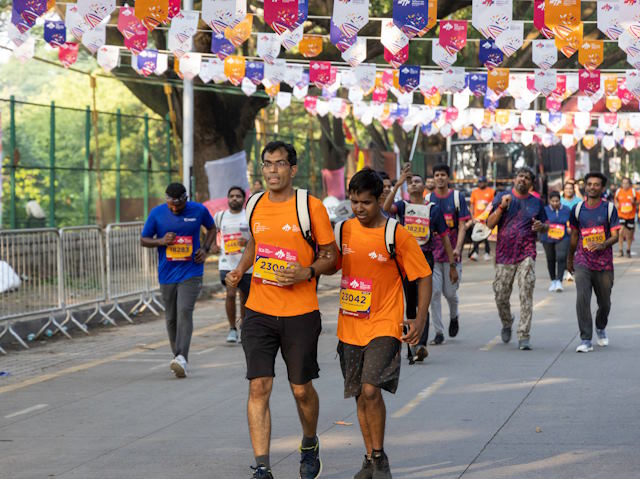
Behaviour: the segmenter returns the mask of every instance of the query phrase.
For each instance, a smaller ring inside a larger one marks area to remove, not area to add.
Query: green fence
[[[143,219],[162,196],[166,183],[179,178],[168,118],[163,119],[117,112],[92,112],[90,108],[80,109],[18,101],[14,97],[0,100],[0,112],[2,124],[2,224],[2,228],[56,227]],[[45,213],[42,219],[33,207],[33,201],[37,202]]]

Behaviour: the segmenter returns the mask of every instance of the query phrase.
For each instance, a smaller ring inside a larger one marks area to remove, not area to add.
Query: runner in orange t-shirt
[[[249,430],[256,460],[253,478],[272,479],[269,462],[270,424],[269,400],[273,384],[275,358],[279,349],[286,364],[290,384],[296,403],[303,430],[299,478],[313,479],[318,477],[322,468],[319,456],[319,442],[316,434],[319,406],[318,396],[311,381],[318,377],[317,347],[321,326],[316,289],[316,276],[335,270],[336,252],[333,233],[326,209],[317,198],[309,196],[308,201],[312,238],[319,252],[302,236],[303,223],[299,221],[296,197],[303,192],[294,190],[293,179],[297,172],[297,155],[292,145],[276,141],[268,144],[262,152],[262,170],[269,189],[255,203],[249,225],[252,234],[237,268],[226,275],[226,282],[235,287],[246,271],[253,265],[253,282],[246,305],[247,312],[243,322],[241,337],[247,365],[247,377],[250,381],[248,411]]]
[[[486,177],[482,176],[478,178],[478,187],[472,191],[470,199],[471,212],[475,222],[478,219],[494,199],[495,193],[494,189],[488,186]],[[478,257],[480,242],[473,242],[473,251],[470,257],[471,260],[476,261]],[[489,239],[484,240],[485,252],[484,258],[486,261],[490,260],[490,250]]]
[[[621,233],[619,237],[619,253],[621,257],[624,256],[624,242],[627,241],[627,256],[631,258],[631,244],[634,238],[635,221],[640,201],[640,192],[632,188],[630,178],[623,178],[621,188],[616,191],[615,198],[615,205],[618,211],[621,227],[622,225]]]
[[[344,380],[344,398],[356,397],[358,416],[366,449],[366,454],[361,471],[355,477],[391,478],[389,463],[383,448],[386,410],[380,389],[395,393],[399,382],[401,341],[414,345],[418,343],[425,325],[431,294],[431,270],[415,238],[401,226],[383,215],[379,200],[382,193],[383,185],[380,176],[367,167],[353,176],[348,186],[353,211],[356,217],[336,226],[340,252],[338,267],[342,266],[342,274],[337,334],[339,339],[338,349]],[[402,275],[418,283],[418,319],[407,321],[407,332],[403,335],[404,309]],[[389,254],[385,240],[385,231],[388,220],[395,223],[395,257]]]

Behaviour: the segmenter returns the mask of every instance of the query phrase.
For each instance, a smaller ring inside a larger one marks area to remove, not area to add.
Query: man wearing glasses
[[[141,235],[141,243],[143,247],[158,249],[158,275],[162,297],[166,310],[167,329],[171,347],[174,357],[170,364],[170,368],[178,378],[184,378],[187,374],[188,355],[193,329],[193,321],[192,316],[196,300],[201,290],[204,265],[207,254],[212,248],[216,248],[214,221],[207,209],[201,204],[188,201],[185,187],[179,183],[171,183],[166,190],[166,203],[156,207],[150,212]],[[207,231],[204,244],[200,246],[200,232],[203,225]]]
[[[277,141],[268,144],[262,152],[262,168],[268,191],[256,201],[248,224],[252,235],[237,267],[226,275],[227,285],[236,286],[246,271],[253,265],[253,279],[247,302],[241,337],[247,365],[247,378],[250,382],[247,411],[250,434],[256,463],[252,478],[257,479],[273,479],[270,467],[269,452],[271,425],[269,401],[273,385],[275,359],[279,349],[287,368],[288,378],[297,408],[302,427],[300,479],[316,479],[321,471],[318,439],[316,433],[320,400],[311,382],[318,377],[317,347],[321,324],[316,288],[316,278],[333,270],[337,257],[333,232],[325,207],[319,199],[308,196],[308,206],[313,246],[303,237],[302,224],[298,218],[297,193],[293,186],[293,179],[297,172],[297,155],[292,145]]]

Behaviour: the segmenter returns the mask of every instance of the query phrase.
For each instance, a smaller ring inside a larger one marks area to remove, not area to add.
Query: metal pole
[[[411,164],[415,153],[415,152],[420,131],[420,125],[416,125],[416,128],[414,134],[412,146],[409,159],[409,161]]]
[[[150,172],[149,149],[149,120],[148,115],[149,114],[145,113],[144,118],[144,141],[143,158],[145,171],[144,184],[144,218],[146,219],[148,215],[149,209],[149,188]]]
[[[117,108],[116,117],[116,186],[115,184],[116,192],[116,198],[115,203],[116,209],[115,213],[116,223],[120,223],[121,211],[121,110]]]
[[[193,165],[194,143],[194,97],[193,82],[185,78],[183,81],[183,133],[182,137],[183,143],[183,183],[190,199],[192,197],[191,184],[191,170]],[[183,0],[183,10],[193,10],[193,0]]]
[[[452,147],[451,140],[452,142],[452,135],[451,135],[446,138],[446,144],[447,162],[453,174],[453,170]],[[447,107],[450,107],[452,103],[452,98],[451,94],[447,94]]]
[[[12,94],[10,98],[10,151],[9,155],[10,175],[11,204],[10,207],[10,227],[15,230],[16,227],[16,174],[15,153],[17,147],[16,142],[15,111],[15,98]]]
[[[50,108],[50,133],[49,156],[49,227],[55,227],[55,102],[52,101]]]
[[[85,112],[85,147],[84,170],[84,183],[83,187],[84,205],[84,224],[87,225],[91,222],[89,221],[90,209],[90,149],[91,127],[91,111],[88,105]]]
[[[170,117],[168,112],[165,117],[165,122],[166,152],[167,174],[167,184],[171,184],[171,178],[172,174],[171,167],[171,126]]]

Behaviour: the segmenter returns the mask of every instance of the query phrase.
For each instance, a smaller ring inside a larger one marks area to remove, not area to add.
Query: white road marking
[[[441,377],[433,383],[418,393],[417,396],[410,401],[403,407],[392,415],[393,418],[397,418],[405,416],[411,412],[414,409],[422,402],[426,399],[431,396],[447,382],[448,378],[446,377]]]
[[[489,351],[502,340],[500,336],[496,336],[490,340],[486,345],[479,349],[482,351]]]
[[[192,353],[195,355],[200,355],[214,350],[218,347],[213,347],[209,348],[196,352]]]
[[[13,413],[5,416],[3,416],[7,419],[11,419],[11,418],[30,413],[47,407],[49,405],[47,404],[40,404],[33,406]]]

